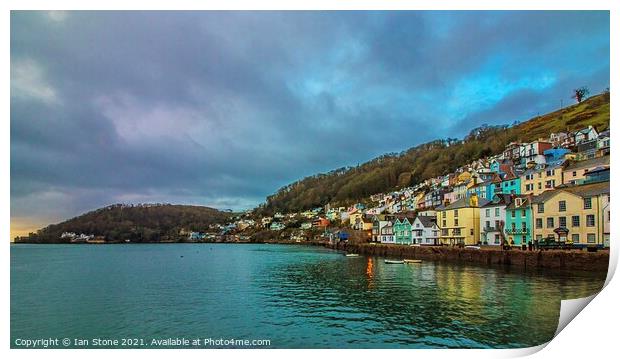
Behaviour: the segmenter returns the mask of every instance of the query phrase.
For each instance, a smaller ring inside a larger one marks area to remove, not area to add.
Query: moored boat
[[[347,257],[359,257],[359,254],[352,253],[348,253],[344,255]]]
[[[404,264],[404,261],[402,260],[385,260],[384,262],[387,264]]]
[[[412,259],[405,259],[404,262],[409,264],[416,263],[422,263],[422,260]]]

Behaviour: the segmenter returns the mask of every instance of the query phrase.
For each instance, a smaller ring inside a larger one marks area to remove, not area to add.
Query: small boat
[[[422,263],[422,260],[412,259],[405,259],[404,262],[409,264],[416,263]]]
[[[404,261],[402,260],[385,260],[384,262],[387,264],[404,264]]]
[[[348,253],[344,255],[347,257],[359,257],[359,254],[352,253]]]

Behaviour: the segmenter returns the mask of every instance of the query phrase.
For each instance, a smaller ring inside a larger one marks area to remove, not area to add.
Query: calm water
[[[171,337],[204,338],[269,339],[273,348],[339,348],[516,347],[533,346],[550,340],[556,330],[561,299],[589,296],[603,287],[604,275],[558,273],[525,273],[519,270],[427,262],[413,265],[390,265],[375,257],[346,258],[340,253],[321,248],[277,245],[181,244],[154,245],[11,245],[11,347],[20,338],[141,338],[147,341]]]

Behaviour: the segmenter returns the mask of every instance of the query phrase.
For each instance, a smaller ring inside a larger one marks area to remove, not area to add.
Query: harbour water
[[[605,274],[557,272],[532,273],[510,268],[427,262],[419,264],[387,264],[379,257],[345,257],[341,253],[323,248],[293,245],[183,244],[122,245],[11,245],[11,347],[16,348],[18,340],[44,338],[81,338],[89,340],[87,347],[93,347],[93,339],[140,339],[145,345],[168,338],[223,338],[255,340],[269,340],[268,348],[509,348],[534,346],[550,340],[557,327],[561,299],[584,297],[601,290]]]

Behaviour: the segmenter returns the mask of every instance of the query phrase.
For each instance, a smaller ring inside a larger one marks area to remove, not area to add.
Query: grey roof
[[[499,205],[509,205],[512,201],[512,196],[513,195],[509,194],[500,193],[493,196],[493,198],[484,205],[480,207],[493,207]]]
[[[434,216],[418,216],[417,218],[419,219],[424,227],[432,227],[435,223],[436,225],[436,217]]]
[[[452,203],[446,207],[444,208],[448,210],[452,209],[465,208],[466,208],[470,207],[469,200],[471,199],[468,197],[464,197]],[[488,200],[479,197],[478,202],[478,206],[476,207],[481,207],[487,204]]]
[[[567,167],[566,165],[565,171],[569,171],[591,167],[604,166],[610,164],[610,155],[605,155],[607,156],[597,157],[581,161],[575,162],[571,162]]]

